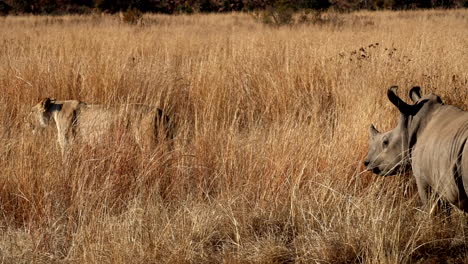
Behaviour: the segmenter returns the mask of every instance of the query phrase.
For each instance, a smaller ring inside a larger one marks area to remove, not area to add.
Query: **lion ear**
[[[49,98],[46,98],[42,100],[40,104],[41,104],[41,108],[43,112],[44,112],[48,111],[51,105],[53,99]]]

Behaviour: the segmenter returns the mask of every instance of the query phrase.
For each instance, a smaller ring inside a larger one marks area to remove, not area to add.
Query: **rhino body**
[[[445,105],[439,96],[431,94],[420,96],[420,87],[413,87],[410,92],[410,97],[414,104],[407,104],[396,95],[396,86],[389,88],[387,95],[389,99],[400,111],[400,121],[396,128],[386,133],[380,133],[371,124],[370,135],[369,152],[364,163],[368,170],[380,175],[392,175],[412,169],[417,185],[419,195],[423,203],[427,202],[431,191],[435,192],[444,199],[464,211],[468,212],[468,113],[452,105]]]

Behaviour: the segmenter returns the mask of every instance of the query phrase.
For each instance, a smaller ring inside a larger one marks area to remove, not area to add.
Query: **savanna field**
[[[407,93],[412,86],[419,85],[424,93],[437,93],[446,102],[468,110],[468,9],[449,10],[357,12],[345,14],[325,13],[311,22],[278,27],[263,24],[255,15],[245,13],[165,16],[145,14],[141,23],[134,25],[121,22],[117,16],[105,15],[43,17],[23,16],[0,17],[0,258],[3,263],[468,263],[468,217],[455,209],[450,219],[419,210],[420,202],[411,173],[383,178],[364,171],[363,160],[367,151],[368,129],[372,122],[383,132],[396,126],[398,112],[386,97],[387,87],[398,84],[400,96],[409,102]],[[107,144],[96,146],[74,144],[69,155],[62,157],[54,128],[36,136],[23,127],[23,123],[32,106],[45,97],[81,100],[88,103],[107,104],[143,103],[164,109],[175,123],[176,131],[172,145],[161,141],[153,152],[142,152],[131,143],[109,140]]]

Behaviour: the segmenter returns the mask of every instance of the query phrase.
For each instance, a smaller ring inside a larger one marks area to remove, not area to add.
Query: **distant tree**
[[[468,7],[468,0],[0,0],[0,14],[17,13],[50,14],[77,13],[83,13],[90,12],[92,8],[113,13],[130,10],[137,10],[141,12],[150,12],[171,14],[176,13],[211,12],[220,12],[266,10],[275,16],[272,16],[285,21],[291,16],[291,12],[306,9],[324,10],[332,6],[341,11],[348,11],[362,9],[368,9],[372,10],[381,9],[393,9],[397,10],[419,8],[427,8],[440,7],[447,8]]]
[[[3,1],[0,1],[0,16],[5,16],[9,14],[12,9],[12,7]]]
[[[146,12],[152,12],[161,13],[172,14],[174,11],[176,3],[176,1],[164,0],[142,0],[135,4],[134,2],[133,6],[140,9],[141,11]]]
[[[299,6],[300,8],[311,9],[325,9],[329,8],[331,4],[329,0],[304,0],[300,2]]]
[[[10,6],[11,6],[13,12],[18,13],[31,13],[32,11],[32,7],[35,1],[33,0],[5,0],[7,1],[3,1]]]

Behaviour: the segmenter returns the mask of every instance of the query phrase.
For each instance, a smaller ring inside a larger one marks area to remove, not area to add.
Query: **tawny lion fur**
[[[89,144],[96,144],[113,135],[112,132],[119,131],[130,134],[142,149],[150,149],[155,146],[158,138],[172,138],[172,131],[169,117],[163,113],[162,109],[139,104],[129,104],[113,106],[100,105],[96,104],[89,104],[76,100],[58,100],[50,98],[45,98],[33,107],[29,116],[29,123],[34,132],[41,128],[52,126],[56,126],[58,140],[62,153],[66,150],[68,145],[73,141],[78,139],[81,142]]]

